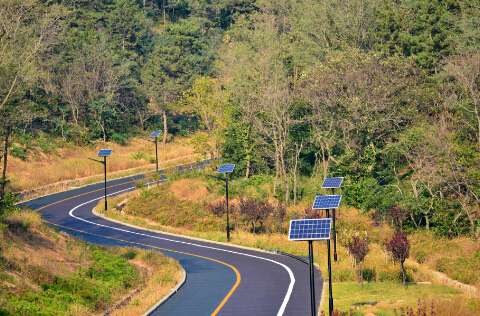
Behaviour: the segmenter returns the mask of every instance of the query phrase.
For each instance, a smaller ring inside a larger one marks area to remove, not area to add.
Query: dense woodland
[[[221,155],[226,161],[236,163],[235,177],[270,176],[278,200],[296,204],[310,190],[318,190],[324,176],[345,176],[344,203],[367,211],[380,222],[391,207],[401,207],[406,213],[403,225],[410,229],[429,229],[442,236],[475,235],[480,223],[480,51],[480,0],[170,0],[98,0],[92,1],[0,0],[0,104],[3,172],[0,194],[3,208],[12,197],[4,188],[9,179],[5,169],[9,154],[29,158],[24,143],[41,132],[85,147],[95,140],[124,142],[131,137],[153,129],[164,129],[164,143],[170,136],[192,134],[198,151],[210,155]]]

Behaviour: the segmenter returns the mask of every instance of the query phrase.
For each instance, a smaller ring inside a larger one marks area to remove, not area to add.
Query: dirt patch
[[[367,313],[366,315],[370,314],[373,315],[372,313],[377,312],[378,310],[377,308],[371,307],[373,308],[368,308],[362,311],[365,313]]]

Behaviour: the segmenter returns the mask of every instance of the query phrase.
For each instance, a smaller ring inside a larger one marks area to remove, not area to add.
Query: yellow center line
[[[233,266],[224,262],[211,258],[193,254],[177,251],[165,248],[158,247],[151,245],[134,242],[129,241],[107,236],[100,235],[84,231],[71,228],[53,223],[45,221],[47,223],[70,230],[76,231],[99,237],[107,238],[124,242],[132,244],[140,245],[150,247],[161,250],[169,251],[182,254],[193,256],[209,260],[223,264],[229,267],[235,271],[237,279],[237,281],[223,300],[213,313],[212,312],[211,316],[215,316],[221,309],[225,304],[239,285],[241,280],[241,276],[238,270]],[[34,211],[37,212],[42,209],[56,204],[65,201],[88,194],[100,191],[105,189],[102,188],[97,190],[91,191],[58,201],[42,207]],[[131,181],[111,186],[106,188],[110,188],[129,183],[135,181]]]

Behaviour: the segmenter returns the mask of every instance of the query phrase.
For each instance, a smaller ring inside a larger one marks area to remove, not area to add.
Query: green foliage
[[[476,284],[480,279],[479,275],[477,270],[480,263],[480,260],[473,258],[462,258],[455,259],[441,258],[437,261],[435,265],[435,269],[441,272],[445,273],[450,276],[454,279],[466,284]]]
[[[11,192],[11,190],[7,190],[4,196],[0,201],[0,217],[5,216],[14,212],[18,209],[14,206],[17,201],[17,195]]]
[[[110,140],[118,144],[122,145],[126,145],[127,142],[131,135],[127,133],[114,133],[110,136]]]
[[[139,150],[131,154],[131,158],[134,160],[138,160],[145,159],[146,157],[145,153]]]
[[[384,8],[376,12],[377,16],[376,25],[373,35],[376,40],[378,49],[390,55],[398,54],[405,56],[413,56],[419,65],[434,74],[435,68],[443,57],[450,55],[454,52],[453,37],[455,33],[455,20],[459,18],[459,12],[460,6],[458,1],[454,0],[445,1],[427,0],[418,1],[414,0],[404,1],[397,4],[386,4]]]
[[[66,277],[52,276],[41,267],[29,267],[29,277],[41,287],[40,291],[31,289],[23,286],[21,292],[4,292],[5,301],[1,313],[5,315],[49,315],[67,314],[71,312],[72,304],[80,305],[92,312],[102,311],[112,304],[113,294],[126,293],[140,284],[142,277],[127,260],[135,257],[135,250],[127,249],[121,256],[115,255],[115,249],[107,248],[103,249],[83,244],[84,252],[88,257],[88,261],[92,261],[89,267]]]
[[[28,158],[27,149],[21,146],[15,146],[11,149],[10,150],[10,155],[16,158],[18,158],[22,160],[26,160]]]

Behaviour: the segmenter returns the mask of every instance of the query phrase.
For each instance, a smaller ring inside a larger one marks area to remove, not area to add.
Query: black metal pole
[[[337,258],[336,243],[336,223],[335,225],[336,219],[336,213],[334,208],[332,211],[333,228],[333,232],[334,248],[334,261],[337,262]],[[332,188],[332,195],[334,195],[334,188]]]
[[[230,239],[229,221],[229,209],[228,192],[228,173],[226,173],[226,180],[225,178],[226,186],[226,197],[227,215],[227,240],[229,243]]]
[[[316,311],[315,300],[315,290],[314,275],[313,254],[313,244],[312,240],[308,240],[309,246],[309,257],[310,277],[310,281],[311,301],[311,316],[315,316]]]
[[[329,316],[332,316],[333,314],[333,304],[332,287],[331,268],[331,252],[330,239],[327,240],[328,261],[329,284]],[[329,216],[329,210],[326,210],[327,219]]]
[[[107,176],[106,167],[106,156],[104,156],[104,172],[105,176],[104,180],[105,186],[105,211],[107,211],[107,179],[106,174]]]
[[[156,171],[158,175],[158,156],[157,141],[157,137],[155,137],[155,141],[156,157]]]

